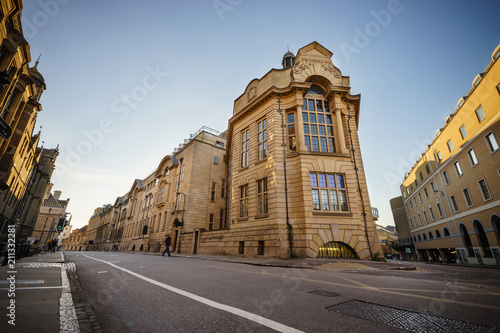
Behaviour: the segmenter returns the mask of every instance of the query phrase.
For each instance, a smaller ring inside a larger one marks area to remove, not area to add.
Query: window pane
[[[318,134],[318,132],[317,125],[311,125],[311,134]]]
[[[315,104],[314,100],[310,99],[308,101],[309,105],[308,105],[309,107],[309,111],[315,111]]]
[[[498,148],[499,150],[499,146],[493,133],[489,133],[486,137],[487,141],[488,141],[489,147],[492,152],[497,150]]]
[[[337,179],[337,188],[345,188],[344,182],[344,178],[343,175],[336,175]]]
[[[312,113],[310,115],[309,113],[310,123],[314,123],[318,122],[316,120],[316,114]]]
[[[303,103],[302,110],[307,110],[307,103],[306,99],[303,99]]]
[[[487,200],[491,199],[491,195],[488,188],[486,183],[484,179],[483,179],[479,181],[480,186],[483,193],[484,199]]]
[[[307,123],[308,121],[308,113],[304,112],[302,113],[303,121],[303,122]]]
[[[263,149],[262,156],[263,158],[267,157],[267,141],[265,141],[263,145]]]
[[[319,191],[317,189],[313,189],[312,191],[313,209],[316,210],[320,210],[319,197]]]
[[[327,135],[332,136],[334,135],[333,130],[333,126],[327,126]]]
[[[459,163],[458,161],[454,163],[455,168],[458,176],[462,175],[462,171]]]
[[[319,127],[319,134],[322,135],[326,135],[325,127],[326,126],[322,125],[317,126]]]
[[[347,201],[346,192],[345,190],[340,190],[339,193],[339,199],[341,211],[348,211]]]
[[[337,191],[335,190],[330,190],[330,202],[332,209],[332,210],[337,211],[339,210],[339,208],[337,196]]]
[[[335,178],[333,174],[328,174],[328,184],[330,188],[335,188]]]
[[[324,210],[328,211],[329,209],[328,192],[328,190],[321,190],[321,198],[322,210]]]
[[[326,118],[326,124],[332,124],[332,120],[331,115],[328,115],[327,113]]]
[[[294,135],[295,133],[295,125],[289,125],[288,128],[288,135]]]
[[[332,138],[328,138],[329,144],[329,150],[330,152],[334,152],[335,150],[335,146],[334,139]]]
[[[329,112],[329,102],[328,101],[324,101],[324,107],[326,112]]]
[[[309,151],[311,151],[311,147],[310,138],[311,137],[307,136],[305,138],[305,143],[308,150]]]
[[[472,149],[468,151],[469,156],[472,164],[473,166],[477,164],[478,164],[478,162],[477,158],[473,149]]]
[[[309,126],[308,124],[304,124],[304,134],[310,134],[309,130]]]
[[[323,124],[324,124],[324,116],[325,115],[321,114],[316,115],[318,116],[318,123]]]
[[[460,132],[463,140],[467,135],[467,132],[465,126],[466,125],[462,125],[460,128]]]
[[[324,187],[328,186],[326,184],[326,175],[324,174],[319,174],[319,181],[320,187]]]
[[[294,113],[290,113],[288,114],[287,115],[287,120],[288,124],[293,124],[294,122]]]
[[[322,152],[326,152],[328,151],[327,142],[327,141],[325,137],[320,137],[321,149]]]
[[[483,106],[478,106],[480,107],[476,110],[476,114],[479,122],[481,122],[486,116],[484,111],[482,107]]]
[[[315,173],[311,173],[310,176],[311,183],[311,187],[318,187],[317,178],[317,177]]]
[[[317,111],[323,112],[321,111],[323,111],[323,104],[321,100],[316,100]]]
[[[319,146],[318,137],[312,137],[312,150],[315,151],[319,151]]]

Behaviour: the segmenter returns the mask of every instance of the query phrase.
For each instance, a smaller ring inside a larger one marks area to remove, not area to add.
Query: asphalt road
[[[115,252],[65,252],[66,260],[74,262],[86,299],[92,306],[104,332],[369,332],[493,332],[500,323],[500,269],[494,269],[418,264],[416,271],[400,271],[374,267],[359,261],[322,264],[315,269],[304,269],[280,267],[267,267],[187,258]]]

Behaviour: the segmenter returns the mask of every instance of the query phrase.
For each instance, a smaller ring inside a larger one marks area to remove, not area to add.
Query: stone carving
[[[341,76],[340,70],[334,66],[330,64],[326,63],[323,63],[322,65],[323,69],[331,74],[333,74],[336,78],[340,78]]]
[[[247,94],[248,101],[250,101],[256,97],[256,87],[251,87]]]
[[[294,73],[299,73],[310,67],[312,63],[311,61],[303,60],[305,61],[300,61],[295,64],[293,68]]]

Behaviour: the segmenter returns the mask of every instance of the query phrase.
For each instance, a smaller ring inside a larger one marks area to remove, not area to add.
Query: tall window
[[[464,196],[467,206],[469,207],[473,206],[472,197],[471,199],[470,193],[468,189],[469,188],[465,188],[461,191],[463,191]]]
[[[259,160],[263,159],[267,157],[267,121],[268,120],[264,119],[262,121],[258,122],[258,158]]]
[[[225,228],[229,227],[224,223],[224,209],[220,209],[220,215],[219,219],[220,223],[220,228]]]
[[[479,106],[477,110],[476,108],[475,114],[476,113],[477,118],[479,122],[480,124],[484,118],[485,119],[486,116],[484,111],[482,107],[483,106]]]
[[[249,162],[249,131],[248,129],[242,132],[242,141],[241,160],[241,167],[245,167],[248,166]]]
[[[209,230],[213,230],[214,228],[213,229],[214,225],[214,214],[210,214],[209,217],[209,224],[208,228]]]
[[[458,177],[462,175],[463,173],[461,169],[460,164],[457,160],[456,162],[454,162],[455,171],[456,171]]]
[[[447,171],[443,171],[443,174],[446,184],[450,184],[450,181]]]
[[[466,152],[469,158],[471,165],[474,166],[478,164],[478,160],[476,156],[475,152],[473,148],[472,148]]]
[[[454,151],[453,150],[453,145],[451,140],[450,139],[447,143],[449,151],[450,152]]]
[[[215,201],[216,191],[216,183],[214,182],[212,182],[211,193],[211,200],[212,202]]]
[[[240,217],[247,217],[248,215],[248,185],[245,185],[240,187]]]
[[[344,180],[344,175],[338,174],[311,173],[310,178],[312,191],[313,209],[315,210],[330,211],[348,211],[348,207],[347,198]]]
[[[454,195],[452,195],[451,197],[450,195],[450,200],[451,200],[454,211],[457,212],[459,211],[459,209],[456,199]]]
[[[484,178],[478,181],[479,187],[483,196],[483,199],[486,201],[491,199],[492,197],[485,180]]]
[[[467,137],[467,132],[465,126],[466,125],[462,125],[459,130],[460,130],[460,132],[462,139],[465,139],[466,135]]]
[[[442,219],[443,215],[443,214],[440,203],[438,202],[436,202],[436,204],[440,218],[441,217]]]
[[[307,99],[307,104],[305,98],[302,111],[305,144],[309,151],[322,152],[335,152],[335,145],[333,129],[332,116],[329,112],[324,112],[329,110],[328,101],[324,101],[319,99]]]
[[[295,114],[293,113],[288,113],[287,116],[287,121],[288,139],[288,143],[289,151],[291,152],[295,152],[296,150],[296,144],[295,118]]]
[[[257,181],[258,195],[258,213],[261,214],[268,213],[268,205],[267,184],[267,177]]]
[[[491,153],[492,153],[499,149],[499,146],[497,141],[495,137],[493,132],[491,132],[485,136],[485,139],[487,143],[489,149]]]
[[[221,182],[221,198],[224,198],[225,196],[225,179],[222,179]]]

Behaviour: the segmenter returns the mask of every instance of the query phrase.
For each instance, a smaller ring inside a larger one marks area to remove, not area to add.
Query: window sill
[[[237,222],[248,221],[249,218],[247,217],[239,217],[237,220]]]
[[[352,217],[353,215],[352,213],[346,212],[329,212],[317,211],[313,211],[312,214],[314,216],[337,216]]]
[[[255,219],[267,218],[269,217],[269,213],[261,213],[263,214],[259,214],[255,215]]]
[[[262,163],[267,162],[268,158],[267,155],[266,157],[262,159],[257,161],[254,165],[257,165]]]

